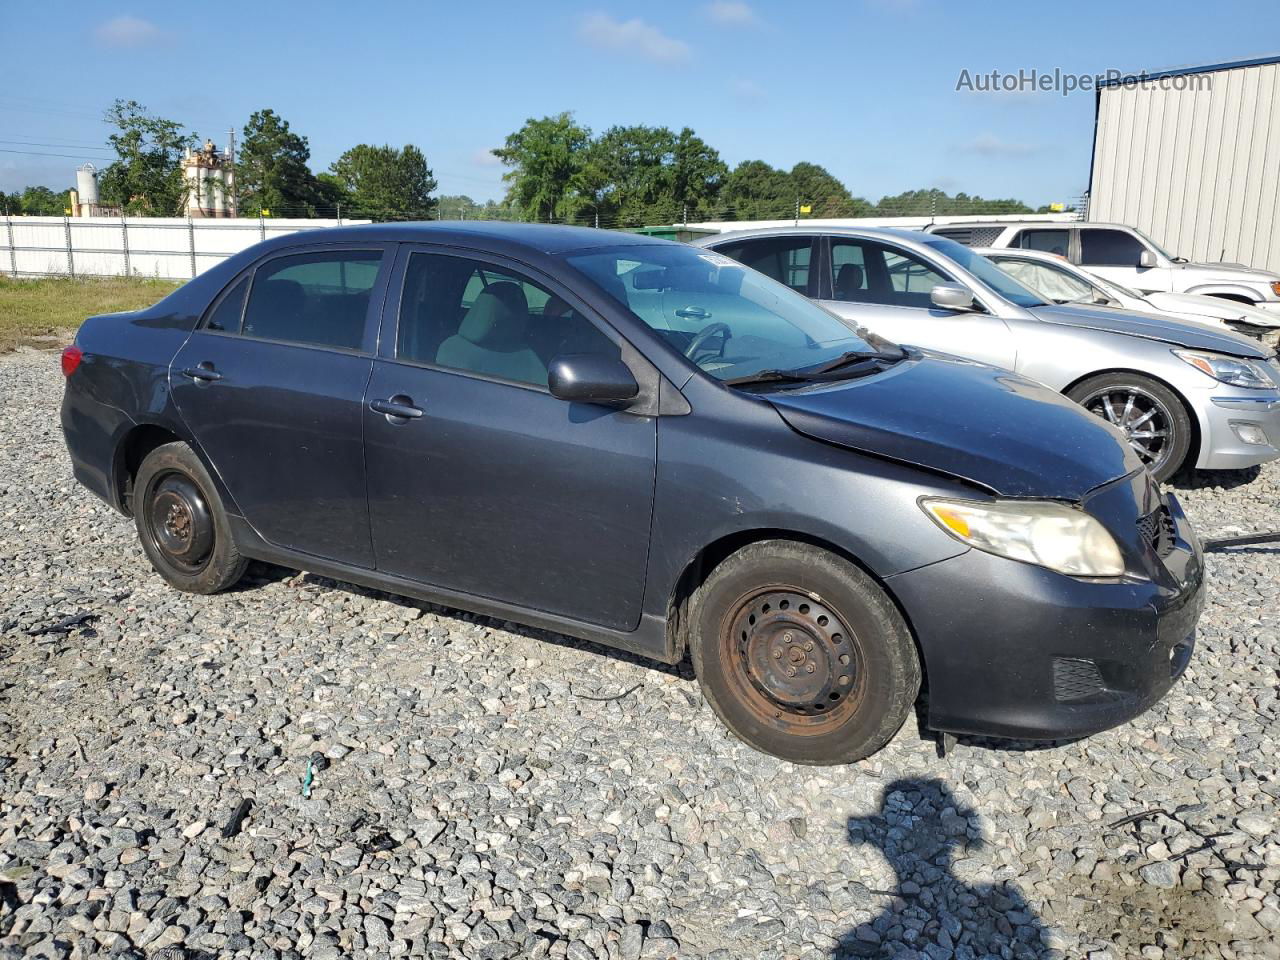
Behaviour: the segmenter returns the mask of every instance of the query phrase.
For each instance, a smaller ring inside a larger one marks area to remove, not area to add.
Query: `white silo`
[[[76,188],[80,203],[85,205],[96,206],[100,204],[99,197],[97,175],[97,171],[93,164],[87,162],[76,170]]]

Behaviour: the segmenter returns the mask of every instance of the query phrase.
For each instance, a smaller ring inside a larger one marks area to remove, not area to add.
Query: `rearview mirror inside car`
[[[651,290],[664,289],[666,285],[666,277],[667,271],[664,267],[659,269],[635,270],[632,275],[632,286],[636,289]]]
[[[969,289],[959,283],[940,283],[933,287],[930,294],[931,302],[937,307],[949,310],[969,310],[974,308],[974,298]]]
[[[1140,255],[1139,260],[1139,267],[1146,269],[1154,268],[1158,265],[1155,254],[1149,250],[1143,250]]]
[[[559,399],[572,402],[624,405],[638,396],[638,385],[630,370],[619,357],[601,354],[569,354],[556,357],[548,367],[548,385],[550,393]]]

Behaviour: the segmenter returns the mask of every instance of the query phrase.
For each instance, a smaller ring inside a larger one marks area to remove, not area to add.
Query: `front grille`
[[[1053,686],[1055,699],[1061,702],[1085,699],[1103,692],[1103,682],[1096,663],[1090,659],[1055,657],[1053,661]]]
[[[1138,521],[1139,533],[1144,543],[1148,544],[1160,558],[1166,557],[1173,551],[1176,540],[1176,528],[1167,508],[1162,505]]]

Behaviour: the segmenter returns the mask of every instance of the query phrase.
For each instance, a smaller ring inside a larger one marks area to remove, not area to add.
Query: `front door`
[[[1016,343],[1003,319],[987,313],[945,310],[932,305],[931,290],[939,283],[955,282],[949,275],[908,250],[851,236],[830,238],[831,299],[820,301],[831,311],[891,341],[977,360],[1013,370],[1016,360]]]
[[[1078,228],[1079,240],[1079,264],[1089,272],[1111,281],[1144,293],[1167,291],[1171,290],[1171,272],[1166,266],[1142,267],[1139,259],[1148,249],[1141,239],[1128,231],[1111,228],[1082,226]]]
[[[373,540],[378,570],[450,590],[627,631],[639,624],[647,561],[656,464],[656,419],[620,410],[561,401],[547,391],[547,366],[557,354],[621,353],[618,340],[572,294],[507,263],[428,248],[410,248],[401,253],[365,409],[365,450]]]
[[[173,398],[186,424],[246,519],[265,540],[277,546],[364,567],[372,567],[362,446],[363,396],[372,370],[377,308],[381,301],[383,248],[323,250],[277,256],[260,263],[227,290],[174,358],[169,371]]]

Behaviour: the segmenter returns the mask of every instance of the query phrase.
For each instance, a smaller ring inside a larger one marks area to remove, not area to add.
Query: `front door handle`
[[[423,410],[415,405],[410,397],[403,395],[397,395],[387,399],[374,399],[369,404],[370,409],[386,416],[387,420],[392,423],[402,424],[423,416]]]
[[[196,366],[187,368],[182,371],[183,375],[194,380],[204,382],[212,382],[221,380],[224,376],[215,370],[212,363],[208,361],[204,361]]]
[[[708,319],[712,316],[710,312],[700,307],[694,306],[681,308],[674,311],[677,316],[688,319]]]

